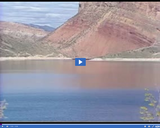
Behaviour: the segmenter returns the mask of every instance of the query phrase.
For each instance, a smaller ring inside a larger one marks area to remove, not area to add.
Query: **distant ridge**
[[[30,24],[23,24],[25,25],[36,28],[42,29],[46,31],[51,32],[55,30],[56,29],[50,26],[44,25]]]
[[[52,46],[47,46],[44,44],[40,43],[40,39],[41,39],[50,33],[42,29],[33,27],[19,23],[9,22],[0,21],[0,57],[19,57],[38,56],[49,56],[54,57],[59,55],[54,49]]]

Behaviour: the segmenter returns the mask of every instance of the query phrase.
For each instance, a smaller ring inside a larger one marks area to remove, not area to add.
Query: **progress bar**
[[[0,124],[0,128],[2,127],[3,128],[160,128],[160,124],[2,124],[1,126]]]

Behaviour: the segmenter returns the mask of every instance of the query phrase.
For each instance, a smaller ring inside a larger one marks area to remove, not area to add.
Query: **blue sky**
[[[70,18],[77,14],[78,10],[78,2],[0,2],[0,20],[3,21],[7,21],[25,23],[31,24],[46,25],[51,26],[55,28],[61,25]]]

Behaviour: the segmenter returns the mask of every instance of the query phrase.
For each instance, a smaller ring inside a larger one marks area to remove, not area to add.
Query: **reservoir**
[[[26,60],[22,61],[0,61],[0,90],[1,92],[0,99],[5,99],[8,104],[7,108],[4,112],[6,117],[1,121],[38,121],[42,122],[53,121],[64,121],[68,122],[72,121],[95,122],[102,122],[131,121],[129,122],[141,121],[139,112],[141,106],[147,106],[147,104],[144,100],[145,88],[149,88],[152,94],[158,99],[158,89],[160,86],[160,62],[137,62],[105,61],[87,61],[85,66],[75,66],[74,60]]]

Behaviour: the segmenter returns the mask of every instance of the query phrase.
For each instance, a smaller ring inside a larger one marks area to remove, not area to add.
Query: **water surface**
[[[159,77],[160,73],[160,63],[156,62],[95,62],[87,61],[87,66],[83,67],[77,67],[74,65],[74,61],[68,60],[61,61],[63,60],[32,61],[26,60],[28,61],[6,61],[0,62],[1,73],[0,75],[1,95],[1,99],[5,99],[9,104],[5,114],[6,118],[3,121],[106,121],[140,121],[139,108],[141,106],[147,105],[144,101],[144,88],[150,88],[155,96],[158,96],[156,89],[160,86],[160,81]]]

